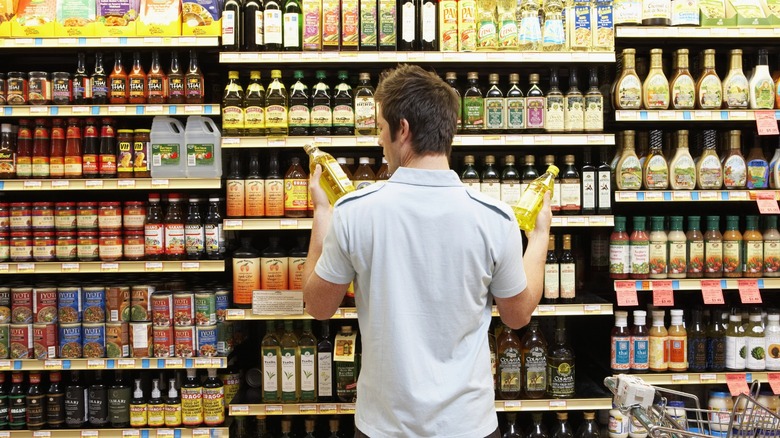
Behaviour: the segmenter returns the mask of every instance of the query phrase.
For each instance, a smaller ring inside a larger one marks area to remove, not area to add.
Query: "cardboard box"
[[[763,6],[767,13],[767,18],[771,26],[780,26],[780,0],[763,0]]]
[[[731,0],[732,5],[737,14],[737,25],[754,27],[761,26],[769,26],[770,22],[766,15],[768,15],[762,4],[761,0]]]
[[[700,25],[707,27],[731,27],[736,26],[737,22],[736,12],[732,6],[729,0],[700,0],[699,4],[700,12]]]
[[[97,0],[97,15],[95,27],[95,35],[102,37],[129,37],[136,36],[136,24],[139,5],[138,0]]]
[[[614,25],[614,12],[612,2],[607,2],[597,1],[594,8],[595,22],[595,30],[593,33],[593,41],[592,45],[595,50],[614,51],[614,38],[615,34]]]
[[[12,22],[14,18],[17,8],[18,0],[0,0],[0,37],[6,37],[11,36],[11,30]]]
[[[221,8],[218,0],[183,0],[182,5],[182,17],[181,34],[187,36],[221,36]]]
[[[11,35],[15,37],[55,37],[54,25],[56,18],[56,0],[19,0],[16,15],[11,23]]]
[[[181,5],[180,0],[141,0],[140,12],[136,32],[138,36],[152,36],[156,37],[173,36],[180,36],[182,31],[182,22]]]
[[[55,36],[70,37],[94,36],[95,32],[96,4],[96,0],[57,0],[57,19],[55,23]]]

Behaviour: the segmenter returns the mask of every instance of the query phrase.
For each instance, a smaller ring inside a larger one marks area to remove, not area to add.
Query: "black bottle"
[[[26,393],[23,388],[24,382],[24,376],[22,372],[12,372],[12,382],[9,395],[9,424],[11,430],[20,430],[26,428]]]
[[[93,427],[106,427],[108,424],[108,397],[107,388],[103,381],[103,375],[101,370],[95,371],[95,377],[93,382],[88,389],[88,402],[87,407],[89,424]]]
[[[130,386],[125,382],[123,372],[119,369],[115,374],[114,382],[108,387],[108,414],[111,427],[117,428],[130,427],[130,418],[129,405],[132,394]]]
[[[65,423],[68,428],[83,428],[86,422],[86,406],[87,390],[81,378],[80,372],[77,369],[71,372],[70,382],[65,389]]]
[[[49,374],[50,385],[47,392],[45,404],[46,420],[46,428],[53,429],[57,429],[63,427],[65,420],[65,394],[61,382],[61,372],[55,371]]]
[[[95,54],[95,68],[90,80],[91,92],[91,99],[87,99],[93,104],[98,105],[104,105],[108,103],[109,90],[106,73],[103,64],[103,54],[99,52]]]

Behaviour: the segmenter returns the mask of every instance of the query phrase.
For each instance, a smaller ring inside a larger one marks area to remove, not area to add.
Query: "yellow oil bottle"
[[[329,154],[318,149],[315,145],[308,144],[303,147],[310,159],[310,172],[313,173],[317,164],[321,165],[323,171],[320,180],[320,185],[325,191],[328,197],[329,202],[333,205],[340,198],[348,193],[352,192],[356,189],[353,184],[344,172],[338,162]]]
[[[542,208],[545,193],[548,191],[552,192],[554,187],[554,181],[560,171],[556,166],[550,165],[545,173],[531,182],[521,196],[520,200],[513,208],[516,218],[521,229],[525,231],[530,231],[534,229],[536,218]]]

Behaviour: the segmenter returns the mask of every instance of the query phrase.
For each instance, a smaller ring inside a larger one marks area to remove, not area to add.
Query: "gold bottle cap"
[[[495,162],[495,157],[492,155],[487,155],[485,158],[485,164],[494,164]]]
[[[464,164],[472,164],[472,166],[475,162],[475,159],[473,155],[466,155],[464,158]]]
[[[534,73],[529,76],[529,82],[532,84],[538,84],[540,79],[539,74]]]
[[[625,55],[628,54],[634,54],[636,53],[636,49],[630,48],[625,48],[622,53]]]
[[[467,79],[472,80],[477,80],[478,78],[478,73],[476,72],[468,72],[467,77]]]
[[[359,80],[370,80],[370,74],[368,73],[360,73],[359,76]]]
[[[659,48],[654,48],[656,49],[651,49],[650,53],[651,55],[656,54],[662,54],[663,52],[663,50]]]
[[[553,155],[546,155],[545,154],[544,159],[545,164],[549,164],[547,165],[554,163],[555,159],[555,156]]]
[[[574,164],[575,160],[575,159],[574,155],[565,155],[564,158],[564,162],[567,164]]]
[[[740,49],[733,49],[730,51],[731,55],[742,55],[743,51]]]
[[[456,80],[457,78],[457,74],[454,72],[447,72],[445,75],[446,80]]]
[[[689,50],[685,48],[681,48],[676,51],[677,55],[678,56],[683,55],[687,55],[689,54]]]
[[[261,77],[261,72],[259,71],[250,71],[250,79],[260,79]]]
[[[507,165],[516,163],[515,162],[515,156],[513,155],[506,155],[504,158],[504,160]]]
[[[519,74],[515,73],[511,73],[509,77],[509,82],[513,84],[518,83],[519,83],[520,78]]]
[[[524,159],[525,164],[528,164],[533,165],[535,162],[535,156],[533,155],[526,155]]]
[[[230,78],[228,79],[238,79],[239,77],[239,72],[237,71],[229,71],[228,77]]]
[[[568,414],[565,412],[558,412],[556,415],[556,416],[558,420],[567,420],[568,418]]]
[[[271,76],[273,79],[277,79],[281,78],[281,71],[279,70],[272,70],[271,72]]]
[[[499,75],[497,74],[490,74],[489,77],[489,83],[492,84],[497,84],[499,81]]]

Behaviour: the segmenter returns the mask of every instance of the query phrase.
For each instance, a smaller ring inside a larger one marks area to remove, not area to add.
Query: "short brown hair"
[[[400,125],[400,120],[405,119],[409,124],[413,151],[419,155],[450,155],[452,142],[456,132],[459,104],[457,95],[451,87],[435,74],[415,65],[402,64],[397,67],[386,71],[381,74],[378,87],[375,94],[375,99],[381,106],[382,115],[387,122],[391,131],[391,137],[394,141]]]

